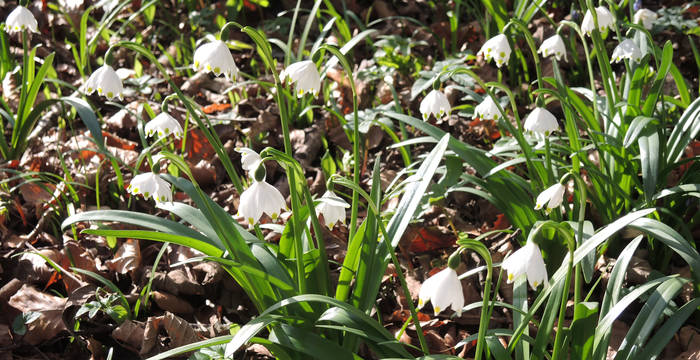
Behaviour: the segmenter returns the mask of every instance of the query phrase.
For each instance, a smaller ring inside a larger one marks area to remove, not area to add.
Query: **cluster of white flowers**
[[[455,270],[448,267],[424,282],[420,290],[418,308],[423,307],[427,301],[431,301],[436,315],[450,306],[459,314],[463,306],[462,287]],[[531,241],[503,261],[502,267],[506,272],[509,284],[519,276],[526,276],[531,287],[535,289],[541,284],[546,284],[548,279],[546,267],[538,245]],[[552,113],[541,107],[536,107],[527,117],[523,126],[526,131],[536,133],[540,136],[548,136],[559,129],[558,121]],[[502,33],[486,41],[477,54],[487,61],[494,60],[499,68],[507,64],[512,51],[507,37]],[[445,95],[433,89],[423,100],[420,105],[420,111],[425,121],[432,115],[438,118],[449,113],[450,105]],[[535,209],[539,210],[544,208],[546,213],[560,207],[563,201],[566,188],[562,183],[556,183],[537,195]],[[555,34],[542,42],[537,52],[544,57],[552,56],[558,61],[567,60],[566,44],[560,35]],[[625,59],[640,62],[643,55],[637,44],[632,39],[623,39],[613,51],[611,62],[619,62]],[[474,109],[473,118],[496,120],[501,114],[493,98],[488,94]],[[594,9],[599,31],[604,32],[615,24],[614,17],[607,8],[600,6]],[[633,22],[641,24],[647,29],[652,29],[657,17],[656,13],[647,9],[640,9],[634,14]],[[581,31],[590,36],[595,28],[594,14],[588,9],[581,25]]]

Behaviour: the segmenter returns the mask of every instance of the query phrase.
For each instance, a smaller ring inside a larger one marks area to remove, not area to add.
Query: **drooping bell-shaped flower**
[[[286,208],[286,202],[279,190],[275,187],[265,182],[263,177],[262,181],[255,180],[251,186],[240,195],[240,202],[238,210],[238,216],[244,217],[250,226],[258,222],[260,218],[264,213],[274,220],[280,215],[282,210]]]
[[[551,55],[555,57],[557,61],[560,61],[562,56],[566,61],[566,49],[565,44],[561,36],[555,33],[555,35],[543,41],[543,42],[538,50],[538,53],[541,53],[544,58]]]
[[[251,173],[251,174],[257,170],[260,165],[262,159],[258,153],[251,149],[246,147],[241,147],[234,150],[241,154],[241,164],[243,169]]]
[[[507,273],[507,282],[511,283],[517,278],[522,275],[526,275],[529,283],[533,290],[537,288],[541,284],[546,284],[548,280],[547,270],[538,245],[533,242],[528,241],[525,246],[515,252],[503,261],[501,266]]]
[[[427,121],[431,114],[435,116],[438,119],[442,118],[446,113],[449,117],[451,110],[451,106],[446,95],[442,92],[438,90],[433,89],[427,94],[420,104],[420,111],[422,115],[424,121]]]
[[[301,61],[291,64],[280,73],[280,78],[283,82],[288,81],[296,84],[295,86],[297,97],[302,97],[305,93],[309,93],[316,97],[320,91],[320,75],[316,66],[311,60],[304,60],[306,61]]]
[[[494,101],[491,96],[485,96],[483,101],[474,108],[474,113],[472,119],[477,118],[484,120],[497,120],[501,114],[498,107]]]
[[[109,65],[104,65],[95,71],[94,71],[88,79],[85,85],[85,92],[89,95],[96,91],[100,95],[105,97],[110,100],[117,97],[121,100],[122,99],[123,87],[121,80],[113,68]]]
[[[654,11],[644,8],[643,8],[636,11],[633,17],[633,22],[637,24],[642,24],[647,30],[651,30],[653,28],[654,22],[658,19],[658,15]]]
[[[540,133],[547,136],[553,132],[559,130],[559,126],[557,121],[553,114],[547,110],[543,108],[537,107],[528,116],[525,121],[524,128],[529,131]]]
[[[19,32],[25,29],[37,33],[38,31],[38,26],[37,21],[31,11],[26,8],[22,6],[17,6],[8,16],[6,20],[6,25],[5,29],[10,33],[14,33]]]
[[[145,198],[152,197],[157,202],[172,202],[172,197],[170,184],[158,175],[151,172],[147,172],[134,176],[127,189],[128,192],[134,195],[142,194]]]
[[[499,68],[503,65],[508,63],[512,50],[509,44],[507,37],[503,34],[499,34],[486,41],[481,48],[477,54],[478,55],[483,55],[486,61],[494,60]]]
[[[611,63],[617,63],[625,59],[632,60],[639,63],[642,57],[642,54],[640,49],[633,40],[629,39],[625,39],[615,48],[612,54]]]
[[[614,17],[607,8],[600,6],[595,8],[597,16],[598,26],[598,30],[602,32],[606,29],[610,27],[614,22]],[[581,30],[585,33],[590,36],[592,32],[595,27],[592,13],[589,8],[584,16],[581,27]]]
[[[77,12],[82,5],[84,1],[82,0],[59,0],[58,2],[61,7],[62,8],[67,12],[72,13]]]
[[[536,199],[536,203],[535,210],[539,210],[546,206],[546,211],[548,214],[551,210],[560,206],[563,201],[563,197],[565,192],[565,186],[559,183],[554,184],[556,185],[551,186],[540,193]]]
[[[323,196],[319,199],[320,203],[316,207],[316,212],[317,216],[323,215],[324,224],[330,229],[332,229],[336,223],[340,223],[345,224],[346,214],[346,208],[351,207],[346,201],[338,196],[331,190],[325,192]]]
[[[434,310],[435,316],[449,307],[459,315],[461,315],[462,308],[464,307],[464,297],[461,283],[455,270],[448,266],[436,274],[424,281],[419,292],[419,296],[418,309],[422,308],[429,300],[431,302]]]
[[[181,138],[183,134],[183,130],[181,126],[177,120],[170,115],[164,112],[162,112],[146,124],[145,127],[146,136],[150,137],[157,133],[160,138],[173,134],[176,138]]]
[[[196,71],[204,70],[205,71],[212,72],[218,76],[222,74],[228,79],[235,79],[238,73],[238,69],[226,43],[220,40],[216,40],[211,42],[203,44],[196,49],[193,58],[193,69]]]

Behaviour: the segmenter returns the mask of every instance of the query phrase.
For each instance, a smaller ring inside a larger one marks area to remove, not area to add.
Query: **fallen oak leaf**
[[[23,285],[16,294],[9,299],[8,304],[12,307],[24,313],[34,312],[39,314],[37,319],[27,324],[27,331],[22,340],[32,345],[37,345],[41,343],[54,338],[62,331],[67,330],[62,319],[62,315],[67,299],[58,297],[41,292],[29,285]]]

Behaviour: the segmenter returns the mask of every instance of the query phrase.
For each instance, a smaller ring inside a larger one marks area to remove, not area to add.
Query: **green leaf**
[[[625,135],[623,142],[623,146],[626,148],[630,147],[637,139],[646,126],[648,124],[652,122],[658,122],[655,118],[644,116],[636,116],[632,121]]]
[[[685,239],[676,231],[667,225],[654,219],[640,218],[631,223],[630,226],[651,236],[661,241],[684,259],[690,266],[693,277],[696,282],[700,281],[700,255],[695,248],[691,246],[689,241]]]
[[[595,331],[595,326],[597,322],[598,303],[594,302],[583,302],[576,304],[574,310],[574,319],[571,326],[570,336],[571,340],[572,350],[570,351],[571,359],[576,360],[587,360],[592,358],[592,354]]]
[[[630,292],[614,305],[598,323],[595,331],[594,346],[594,353],[599,354],[606,354],[609,340],[607,336],[609,330],[612,329],[612,324],[629,305],[646,292],[654,288],[667,281],[673,281],[676,276],[666,276],[652,280],[651,280],[642,285],[639,286]]]
[[[150,229],[168,234],[190,237],[212,245],[216,247],[216,244],[202,234],[182,224],[166,219],[151,215],[139,213],[131,211],[117,210],[98,210],[96,211],[90,211],[73,215],[67,218],[62,222],[61,227],[64,230],[73,224],[80,222],[92,221],[115,222],[126,223]]]
[[[294,353],[299,354],[305,354],[310,357],[318,359],[333,359],[346,360],[361,359],[360,357],[352,353],[339,345],[328,340],[312,332],[296,327],[285,324],[281,324],[273,328],[268,339],[272,342],[289,349]],[[313,344],[313,346],[308,345]]]
[[[647,203],[651,203],[653,195],[656,191],[657,181],[659,170],[659,159],[660,155],[659,134],[656,132],[651,133],[653,134],[640,136],[638,140],[640,151],[640,159],[642,171],[642,177],[644,189],[644,195]]]
[[[695,139],[700,131],[700,98],[695,99],[683,113],[678,121],[675,125],[666,143],[667,143],[666,164],[671,165],[678,161],[682,156],[685,149],[692,139]]]
[[[636,359],[636,353],[644,344],[656,325],[657,321],[669,303],[681,289],[688,280],[677,278],[673,278],[664,282],[656,288],[649,298],[644,304],[624,339],[617,352],[616,359]]]
[[[171,242],[180,245],[189,247],[210,256],[222,256],[224,249],[217,247],[205,242],[190,237],[153,231],[135,230],[117,230],[95,229],[84,229],[82,233],[108,237],[123,238],[131,238],[145,240],[150,240],[164,242]]]
[[[653,336],[642,350],[640,354],[636,355],[638,359],[653,359],[657,357],[675,335],[680,327],[684,325],[685,321],[700,307],[700,298],[694,298],[679,309],[665,322],[663,326],[656,331],[654,336]]]

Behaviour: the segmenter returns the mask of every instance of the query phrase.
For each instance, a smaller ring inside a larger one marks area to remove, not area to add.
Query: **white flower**
[[[38,26],[37,21],[33,15],[30,10],[22,6],[17,6],[8,16],[6,20],[6,30],[10,33],[14,33],[19,32],[25,29],[37,33],[38,31]]]
[[[448,307],[448,306],[460,316],[464,303],[464,298],[462,290],[462,286],[455,270],[448,267],[424,281],[420,289],[418,307],[419,309],[423,307],[428,300],[432,303],[435,316]]]
[[[228,46],[222,41],[216,40],[200,46],[196,49],[193,58],[193,69],[196,71],[204,70],[212,72],[217,76],[223,74],[228,79],[234,79],[238,73],[238,69],[230,52]]]
[[[83,0],[59,0],[58,2],[60,6],[70,13],[71,12],[76,12],[80,7],[83,3]]]
[[[320,203],[316,207],[316,212],[317,216],[322,214],[325,225],[332,229],[337,222],[345,224],[346,214],[346,208],[351,207],[345,200],[339,197],[333,191],[326,191],[320,199]]]
[[[431,90],[420,103],[420,111],[422,114],[423,120],[427,120],[432,113],[437,119],[443,118],[441,117],[447,113],[448,117],[451,111],[451,106],[446,95],[438,90]]]
[[[598,28],[601,32],[610,27],[614,22],[614,17],[607,8],[601,6],[594,8],[597,14]],[[591,12],[589,8],[586,13],[582,22],[581,30],[590,36],[591,33],[595,27],[593,17]]]
[[[314,97],[317,96],[320,90],[320,76],[315,64],[309,60],[305,60],[290,65],[279,74],[283,82],[288,79],[290,83],[296,83],[296,89],[297,97],[301,97],[306,93],[311,93]]]
[[[134,195],[142,194],[146,199],[150,196],[157,202],[172,202],[172,196],[170,186],[170,184],[159,176],[151,172],[147,172],[134,176],[134,177],[127,188],[127,191]]]
[[[623,59],[628,59],[633,60],[638,63],[642,57],[641,51],[634,41],[630,39],[625,39],[613,50],[611,62],[619,63]]]
[[[553,36],[543,41],[543,42],[538,50],[538,53],[541,53],[543,57],[554,55],[557,60],[561,60],[562,55],[566,61],[566,48],[563,39],[557,34]]]
[[[527,242],[525,246],[515,252],[503,261],[501,267],[507,271],[507,282],[512,283],[514,279],[526,273],[529,284],[535,290],[539,285],[547,282],[548,278],[546,267],[541,254],[540,249],[534,242]]]
[[[648,9],[640,9],[633,15],[633,22],[637,24],[641,23],[647,30],[652,30],[654,22],[658,19],[658,15],[655,12]]]
[[[512,51],[507,38],[504,34],[499,34],[485,42],[477,54],[478,55],[483,55],[486,61],[491,61],[489,60],[494,59],[499,69],[502,65],[507,64],[510,57]]]
[[[525,121],[524,127],[526,130],[543,134],[547,136],[551,133],[559,129],[559,126],[557,121],[553,114],[547,110],[543,108],[537,107],[528,116]]]
[[[176,137],[182,137],[183,131],[182,127],[177,120],[170,115],[164,112],[162,112],[150,121],[145,125],[146,136],[150,138],[153,134],[157,133],[159,137],[163,137],[172,134]]]
[[[120,100],[122,99],[123,87],[121,80],[113,68],[108,65],[104,65],[92,73],[92,74],[88,79],[85,85],[86,94],[90,95],[96,90],[98,94],[106,97],[110,100],[117,96]]]
[[[496,104],[491,96],[486,96],[482,102],[474,108],[474,113],[472,118],[479,118],[483,120],[497,120],[500,116],[500,112]]]
[[[241,160],[242,168],[247,171],[251,172],[255,172],[259,166],[261,161],[261,157],[258,153],[251,149],[246,147],[238,148],[234,150],[241,154]]]
[[[561,205],[565,191],[565,186],[557,182],[556,184],[546,189],[539,194],[536,200],[536,205],[534,209],[537,210],[542,209],[546,203],[547,207],[546,212],[548,212],[555,208],[559,207]]]
[[[286,208],[286,202],[284,198],[277,188],[269,184],[264,181],[256,181],[240,195],[240,203],[238,211],[238,216],[244,217],[249,224],[252,225],[258,222],[263,213],[268,214],[274,221],[278,216],[282,210]]]

